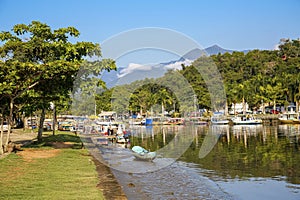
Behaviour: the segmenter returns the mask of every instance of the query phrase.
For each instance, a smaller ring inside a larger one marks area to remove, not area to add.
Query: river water
[[[121,145],[92,136],[84,141],[94,155],[99,155],[100,160],[110,166],[115,176],[129,199],[273,199],[300,199],[300,125],[278,125],[274,126],[254,125],[237,125],[231,126],[227,125],[211,126],[204,125],[200,126],[160,126],[152,127],[138,126],[129,128],[131,132],[130,144]],[[151,151],[157,151],[157,158],[151,162],[139,161],[134,158],[130,148],[136,145],[141,146]]]

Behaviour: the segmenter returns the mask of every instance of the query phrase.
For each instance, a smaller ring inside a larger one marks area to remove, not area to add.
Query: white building
[[[234,113],[238,114],[242,114],[243,112],[243,103],[235,103],[237,104],[232,103],[231,108],[229,112],[229,114],[233,114],[231,115],[236,114]],[[246,113],[253,113],[251,112],[253,111],[249,110],[249,106],[248,103],[245,103],[245,109]],[[235,113],[234,112],[235,109]]]

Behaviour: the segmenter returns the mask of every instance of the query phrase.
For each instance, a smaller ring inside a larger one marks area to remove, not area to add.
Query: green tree
[[[165,108],[166,105],[171,105],[173,102],[173,97],[169,91],[168,92],[166,88],[163,88],[159,90],[158,93],[155,94],[156,102],[159,102],[161,105],[162,116],[164,116]]]
[[[33,90],[34,95],[42,97],[38,103],[42,112],[38,134],[38,140],[42,140],[42,131],[43,121],[45,117],[45,110],[51,101],[58,99],[58,96],[67,96],[72,89],[74,80],[85,56],[101,56],[100,45],[89,42],[81,42],[71,43],[69,40],[70,37],[79,37],[79,31],[73,27],[61,28],[53,30],[46,24],[36,21],[34,21],[28,25],[22,24],[18,24],[14,26],[12,32],[0,32],[0,39],[4,44],[0,47],[1,63],[1,69],[7,73],[1,81],[1,94],[9,96],[10,102],[10,106],[9,123],[12,124],[13,105],[16,99],[29,90]]]

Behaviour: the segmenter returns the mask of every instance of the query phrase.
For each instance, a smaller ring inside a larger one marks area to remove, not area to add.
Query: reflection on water
[[[182,157],[181,159],[187,162],[197,163],[203,169],[213,170],[217,178],[222,179],[230,179],[254,177],[276,177],[281,176],[286,177],[286,181],[295,184],[300,184],[300,166],[299,137],[300,133],[299,126],[281,125],[277,127],[271,126],[254,125],[250,126],[236,126],[228,127],[229,130],[220,137],[218,142],[213,149],[203,160],[191,155],[198,151],[202,141],[204,140],[207,130],[202,128],[198,139],[198,145],[195,141]]]
[[[300,199],[300,125],[284,125],[274,126],[252,125],[224,125],[220,126],[198,126],[194,127],[178,126],[144,127],[131,127],[131,146],[138,145],[150,150],[159,152],[159,157],[152,163],[136,162],[128,149],[120,148],[105,149],[103,156],[113,165],[120,166],[120,168],[127,168],[127,172],[131,172],[131,168],[156,169],[150,173],[139,174],[125,173],[119,170],[114,172],[121,183],[130,199],[140,198],[149,199],[172,199],[176,198],[195,199],[272,199]],[[129,182],[137,186],[134,188],[128,187]],[[105,154],[105,151],[110,151],[110,154]],[[180,190],[175,188],[180,185]],[[139,193],[135,192],[138,187]],[[168,150],[162,152],[164,148]]]
[[[288,197],[288,199],[296,199],[300,198],[300,153],[299,149],[300,141],[300,125],[294,125],[265,126],[261,125],[237,125],[233,126],[225,125],[220,126],[198,126],[192,134],[194,134],[194,140],[186,152],[178,159],[187,163],[195,163],[200,174],[205,176],[219,184],[224,190],[243,199],[259,197],[260,194],[267,198],[278,199],[282,199],[282,197]],[[181,129],[170,131],[171,127],[164,127],[167,134],[163,136],[161,131],[154,134],[155,139],[149,142],[136,143],[152,148],[156,146],[158,149],[176,134],[180,134]],[[205,147],[210,143],[214,143],[214,146]]]

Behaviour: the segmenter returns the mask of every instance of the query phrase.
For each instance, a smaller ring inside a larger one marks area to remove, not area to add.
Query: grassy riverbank
[[[35,144],[25,148],[21,151],[17,153],[13,153],[2,159],[0,159],[0,199],[104,199],[103,194],[97,187],[98,182],[99,182],[95,164],[92,162],[92,158],[86,149],[81,149],[81,143],[79,137],[73,135],[65,132],[53,136],[49,136],[45,138],[43,143]]]

